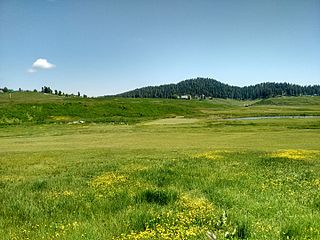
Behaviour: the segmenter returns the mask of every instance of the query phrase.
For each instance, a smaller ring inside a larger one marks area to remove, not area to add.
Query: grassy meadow
[[[216,99],[203,101],[192,100],[100,98],[96,99],[70,98],[34,93],[13,93],[10,99],[8,94],[0,94],[0,239],[208,239],[207,232],[215,234],[219,239],[320,239],[320,118],[303,118],[244,120],[228,120],[228,118],[255,116],[320,116],[320,97],[285,97],[254,101],[241,101]]]

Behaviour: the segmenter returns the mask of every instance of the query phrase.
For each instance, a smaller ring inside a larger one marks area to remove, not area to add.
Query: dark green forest
[[[232,86],[218,81],[214,79],[206,78],[196,78],[182,81],[176,84],[171,84],[156,86],[150,86],[137,89],[116,95],[117,97],[140,98],[178,98],[182,96],[190,96],[193,98],[201,98],[208,97],[217,98],[246,99],[251,99],[266,98],[280,96],[289,96],[312,95],[320,95],[320,85],[307,86],[303,86],[287,83],[276,83],[272,82],[262,83],[254,85],[242,87]]]

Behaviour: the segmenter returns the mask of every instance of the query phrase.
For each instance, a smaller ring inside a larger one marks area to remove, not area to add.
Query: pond
[[[260,116],[258,117],[246,117],[232,118],[222,119],[225,120],[253,120],[270,119],[298,119],[315,118],[320,118],[320,116]]]

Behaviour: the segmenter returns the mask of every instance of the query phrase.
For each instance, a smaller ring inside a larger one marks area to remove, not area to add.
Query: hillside
[[[169,84],[165,85],[144,87],[116,95],[121,97],[142,98],[178,98],[185,95],[189,95],[193,97],[229,98],[246,100],[247,99],[253,99],[266,98],[285,95],[286,96],[313,95],[320,95],[320,85],[308,86],[303,86],[286,83],[264,83],[243,87],[232,86],[220,82],[214,79],[206,78],[197,78],[183,81],[176,84]]]
[[[215,101],[207,102],[193,101],[189,102],[170,99],[137,99],[115,98],[90,98],[70,97],[58,96],[50,94],[27,92],[13,92],[10,99],[9,93],[4,93],[0,94],[0,125],[7,125],[27,123],[68,123],[81,120],[88,122],[115,123],[119,124],[128,123],[133,123],[160,118],[179,116],[200,116],[205,114],[200,110],[210,108],[225,109],[235,104],[242,104],[240,103],[227,103],[230,101]]]
[[[319,115],[320,96],[310,97],[305,96],[297,97],[283,97],[258,100],[239,101],[241,100],[215,98],[201,101],[197,100],[184,101],[175,99],[107,98],[87,98],[58,96],[51,94],[28,92],[13,92],[10,99],[9,93],[4,93],[0,94],[0,126],[8,125],[50,123],[71,123],[79,121],[99,123],[124,124],[130,124],[157,119],[169,118],[179,116],[184,116],[188,118],[220,118],[258,116],[271,115],[269,116],[286,115]]]

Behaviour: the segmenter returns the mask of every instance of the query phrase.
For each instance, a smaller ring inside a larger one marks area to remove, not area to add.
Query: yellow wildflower
[[[132,232],[128,234],[123,234],[117,237],[114,237],[113,240],[121,240],[126,239],[130,240],[143,239],[190,239],[191,237],[204,236],[208,229],[204,224],[208,225],[211,221],[210,220],[212,217],[212,213],[214,209],[213,205],[205,198],[194,198],[188,195],[183,195],[178,202],[178,207],[179,211],[168,210],[160,215],[156,216],[151,222],[149,222],[145,230],[140,232]]]
[[[212,150],[214,151],[210,151],[198,154],[193,155],[193,157],[198,158],[204,158],[212,160],[217,160],[222,159],[224,154],[227,153],[228,153],[228,151],[216,150]]]
[[[127,181],[127,177],[122,175],[117,175],[113,173],[108,173],[101,176],[99,176],[93,179],[90,183],[90,185],[96,188],[105,188],[111,186],[115,184],[123,183]]]
[[[272,157],[283,158],[285,158],[293,160],[303,160],[312,157],[318,153],[319,153],[318,151],[306,150],[281,150],[276,152],[275,152],[271,154]]]

